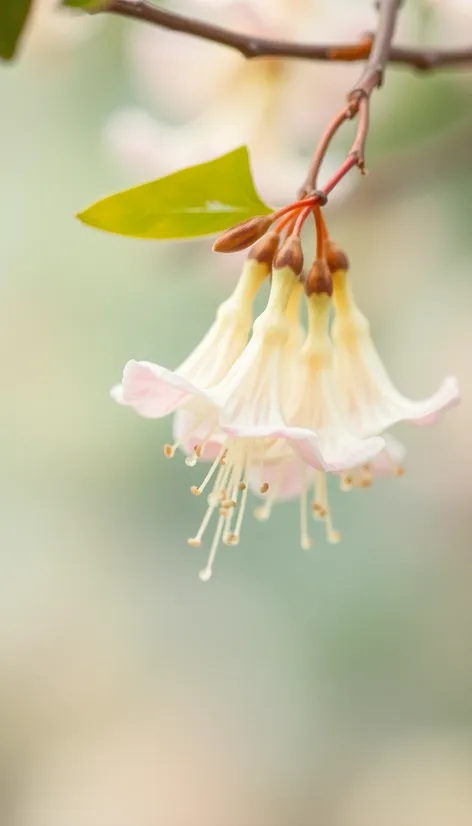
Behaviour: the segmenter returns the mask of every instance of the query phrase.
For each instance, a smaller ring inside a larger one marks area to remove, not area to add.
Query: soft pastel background
[[[449,372],[460,377],[464,403],[432,430],[399,429],[408,449],[406,476],[351,494],[333,493],[333,506],[344,541],[330,548],[320,536],[310,553],[298,548],[296,505],[281,505],[267,525],[247,520],[242,546],[222,549],[210,584],[197,579],[207,552],[186,545],[199,520],[201,503],[188,494],[194,475],[179,458],[166,462],[161,445],[169,439],[170,422],[147,423],[113,404],[107,394],[130,356],[176,365],[202,335],[237,275],[238,262],[209,255],[209,244],[158,245],[104,235],[78,224],[72,214],[102,194],[248,142],[261,195],[279,201],[295,192],[319,131],[357,75],[358,67],[245,62],[226,50],[116,19],[75,19],[53,10],[54,0],[40,0],[17,62],[0,68],[0,337],[2,342],[0,584],[0,823],[4,826],[438,826],[469,826],[472,822],[472,369],[472,70],[424,77],[396,68],[374,100],[368,151],[369,177],[346,188],[327,212],[333,235],[348,249],[359,301],[370,317],[378,346],[399,386],[414,396],[430,393]],[[322,40],[350,39],[376,24],[371,2],[327,0],[188,3],[178,7],[247,30]],[[409,42],[472,42],[472,12],[468,0],[409,1],[404,9],[399,37]],[[349,145],[349,129],[333,147],[332,164]]]

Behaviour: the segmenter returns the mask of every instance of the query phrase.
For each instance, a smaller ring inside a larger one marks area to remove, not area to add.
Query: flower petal
[[[437,392],[432,396],[420,402],[409,402],[409,411],[408,420],[422,426],[428,425],[436,422],[441,416],[445,412],[450,408],[460,403],[461,399],[457,379],[454,377],[447,377],[442,383]]]
[[[260,467],[255,466],[250,470],[248,478],[250,488],[256,495],[260,495],[261,477],[263,475],[263,481],[269,485],[269,496],[271,501],[284,501],[296,498],[300,496],[306,483],[305,479],[304,464],[300,459],[294,457],[280,462],[263,464],[262,472]]]
[[[406,454],[406,448],[401,442],[389,434],[384,434],[385,448],[373,458],[370,464],[370,469],[373,476],[379,478],[392,475],[394,468],[402,467]]]
[[[349,470],[369,462],[384,449],[385,442],[382,437],[376,436],[361,440],[353,440],[349,446],[341,446],[337,449],[327,444],[323,437],[312,438],[290,438],[291,445],[295,453],[305,462],[310,465],[324,470],[328,472],[339,472],[345,470]]]
[[[118,402],[130,407],[142,416],[150,418],[161,418],[172,412],[185,400],[197,395],[203,395],[198,388],[180,375],[161,366],[148,362],[131,360],[125,366],[121,388],[121,398],[117,398]],[[120,395],[114,388],[112,392],[115,398]]]
[[[217,419],[217,412],[214,406],[208,404],[204,399],[196,398],[178,409],[174,415],[173,428],[174,441],[178,443],[181,450],[188,455],[192,454],[196,445],[204,445],[199,457],[199,461],[213,461],[219,453],[227,435],[218,428]]]

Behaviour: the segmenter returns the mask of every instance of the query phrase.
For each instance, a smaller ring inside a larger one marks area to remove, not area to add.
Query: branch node
[[[317,202],[320,207],[325,206],[328,202],[328,196],[323,190],[319,189],[314,189],[304,192],[304,196],[307,198],[317,198]]]

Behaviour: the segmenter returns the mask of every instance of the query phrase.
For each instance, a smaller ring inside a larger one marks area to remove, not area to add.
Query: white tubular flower
[[[219,426],[228,437],[202,485],[192,491],[199,495],[216,472],[216,479],[209,500],[209,506],[199,530],[190,543],[198,546],[214,510],[223,502],[217,527],[206,568],[200,573],[203,579],[210,578],[213,563],[221,537],[228,544],[236,544],[239,540],[249,481],[262,494],[268,496],[267,510],[258,511],[259,518],[268,515],[273,502],[298,491],[298,473],[301,508],[301,545],[306,548],[311,544],[307,524],[308,505],[307,497],[313,474],[311,466],[318,469],[317,482],[329,541],[338,541],[338,535],[331,525],[325,490],[325,470],[338,471],[356,466],[370,459],[384,447],[384,440],[378,437],[361,441],[350,436],[335,416],[335,408],[326,405],[323,387],[317,387],[316,377],[325,370],[312,365],[315,376],[310,375],[311,385],[307,387],[309,399],[315,398],[316,410],[310,405],[299,424],[292,425],[284,412],[287,392],[295,390],[294,384],[303,380],[299,371],[300,354],[299,350],[300,336],[295,310],[300,295],[295,294],[292,306],[290,301],[297,283],[292,269],[288,265],[273,269],[271,290],[267,307],[254,324],[252,339],[223,380],[205,393],[219,411]],[[317,316],[316,343],[318,356],[329,338],[327,325],[323,333],[318,329],[319,321]],[[235,529],[231,528],[233,509],[237,503],[240,489],[242,493]],[[314,416],[318,409],[323,411],[327,418]],[[330,313],[327,303],[326,324]],[[276,488],[271,492],[271,482]],[[223,469],[218,466],[224,460]]]
[[[332,328],[332,338],[334,346],[334,375],[342,403],[344,416],[350,430],[355,434],[362,437],[380,433],[397,422],[406,420],[423,426],[435,422],[443,412],[460,401],[457,380],[452,377],[446,378],[436,393],[423,401],[411,401],[400,394],[393,385],[378,355],[370,336],[368,322],[355,303],[346,271],[339,270],[333,274],[335,318]]]
[[[216,553],[221,540],[226,544],[238,544],[247,501],[249,476],[258,479],[259,492],[264,495],[271,487],[264,474],[266,460],[271,468],[278,467],[291,456],[290,438],[314,438],[310,431],[287,427],[281,409],[280,388],[287,385],[287,373],[292,365],[288,354],[298,352],[287,344],[293,335],[292,343],[299,331],[293,329],[299,323],[291,318],[293,306],[286,315],[289,300],[297,282],[293,271],[289,266],[273,270],[271,289],[267,307],[254,324],[252,338],[242,354],[220,383],[206,390],[206,397],[219,412],[219,427],[227,435],[220,452],[200,486],[191,488],[194,494],[200,495],[212,479],[213,485],[208,501],[208,508],[197,534],[188,542],[199,547],[206,528],[216,508],[219,516],[206,567],[199,575],[204,581],[210,578]]]
[[[317,465],[315,452],[321,451],[323,460],[317,467],[329,471],[344,470],[358,466],[369,461],[384,448],[384,440],[378,436],[362,439],[355,437],[348,428],[341,414],[335,387],[333,383],[333,350],[329,332],[329,323],[331,302],[330,295],[313,293],[308,299],[308,311],[309,331],[299,357],[299,372],[297,376],[298,386],[287,400],[285,406],[286,414],[291,423],[302,428],[309,428],[317,433],[318,443],[301,440],[294,442],[294,449],[302,460],[313,466]]]
[[[207,426],[211,409],[205,403],[202,391],[221,380],[245,347],[252,322],[252,305],[256,293],[268,274],[269,265],[249,258],[244,264],[242,274],[232,295],[220,305],[214,322],[205,336],[186,360],[174,372],[152,362],[131,360],[125,365],[122,383],[111,390],[112,396],[119,403],[130,407],[142,416],[149,418],[161,418],[180,408],[196,396],[202,396],[196,404],[193,400],[187,415],[182,415],[182,421],[176,423],[176,430],[183,442],[196,430],[201,435]]]

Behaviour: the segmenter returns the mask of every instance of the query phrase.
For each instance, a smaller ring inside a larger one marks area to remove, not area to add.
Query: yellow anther
[[[315,519],[320,520],[324,519],[327,516],[328,510],[318,503],[313,503],[311,507],[312,507],[312,511],[314,515]]]

